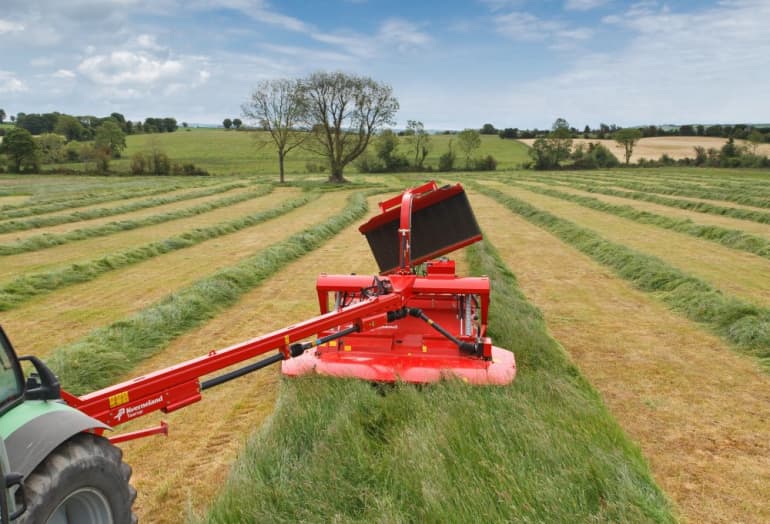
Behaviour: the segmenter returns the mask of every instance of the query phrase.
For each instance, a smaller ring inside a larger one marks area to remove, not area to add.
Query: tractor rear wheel
[[[122,451],[104,438],[90,433],[80,433],[59,446],[29,475],[24,484],[27,501],[27,509],[18,522],[29,524],[36,523],[59,524],[135,524],[137,520],[131,509],[137,492],[129,483],[131,468],[122,461]]]

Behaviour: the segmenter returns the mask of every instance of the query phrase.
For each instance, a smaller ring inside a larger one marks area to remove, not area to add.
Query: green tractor
[[[52,372],[36,357],[18,357],[0,326],[0,485],[0,522],[30,524],[127,524],[137,522],[131,508],[137,492],[129,485],[130,467],[122,461],[122,451],[97,433],[109,427],[62,402],[58,381]],[[19,361],[28,361],[35,371],[25,378]]]

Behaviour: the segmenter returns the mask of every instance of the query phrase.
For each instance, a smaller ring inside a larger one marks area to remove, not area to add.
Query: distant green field
[[[136,153],[158,147],[176,163],[192,163],[216,175],[229,174],[278,174],[277,156],[271,142],[261,146],[257,145],[269,138],[264,132],[251,132],[217,129],[181,129],[174,133],[131,135],[126,138],[127,146],[122,158],[111,163],[110,170],[117,172],[129,171],[131,157]],[[503,140],[496,136],[482,136],[482,146],[473,156],[478,157],[492,155],[498,162],[498,169],[510,169],[518,167],[527,160],[527,146],[517,141]],[[296,149],[286,157],[286,175],[316,173],[325,165],[323,158],[306,150]],[[433,135],[431,141],[432,149],[426,160],[425,166],[437,167],[439,156],[447,151],[453,135]],[[67,169],[84,170],[82,162],[61,165]],[[460,153],[454,145],[458,158],[458,168],[465,164]],[[407,146],[403,142],[398,151],[407,154]],[[351,164],[345,171],[352,173],[358,170]],[[47,169],[53,166],[42,166]]]

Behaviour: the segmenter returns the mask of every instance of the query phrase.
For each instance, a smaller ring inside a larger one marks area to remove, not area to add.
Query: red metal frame
[[[435,182],[430,182],[380,203],[382,213],[362,226],[361,231],[393,220],[396,214],[400,214],[400,268],[396,274],[382,277],[322,274],[317,281],[319,316],[270,333],[149,374],[78,397],[62,390],[62,397],[66,403],[110,426],[116,426],[156,411],[171,412],[201,400],[201,377],[275,351],[279,353],[251,366],[258,368],[281,360],[283,373],[292,377],[311,372],[376,381],[425,383],[439,380],[450,374],[475,384],[509,384],[517,372],[512,352],[493,347],[486,333],[489,304],[489,280],[485,277],[457,278],[453,261],[435,261],[427,263],[427,276],[412,274],[410,256],[411,213],[463,191],[459,184],[446,191],[438,191]],[[114,443],[167,432],[167,424],[113,437]],[[210,387],[223,380],[213,380],[202,385]],[[463,246],[447,246],[441,253]],[[477,239],[462,242],[465,246]]]

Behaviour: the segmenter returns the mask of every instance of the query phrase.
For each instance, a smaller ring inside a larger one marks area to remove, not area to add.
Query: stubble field
[[[770,198],[769,173],[719,170],[621,170],[613,172],[547,173],[512,171],[444,177],[442,182],[464,182],[485,237],[483,244],[454,254],[463,273],[486,273],[493,281],[492,332],[495,342],[516,352],[520,375],[509,388],[469,388],[451,383],[430,388],[398,387],[382,396],[357,383],[316,380],[285,381],[271,368],[205,393],[203,402],[171,414],[141,419],[118,430],[133,430],[167,420],[171,434],[123,444],[126,460],[133,465],[140,522],[259,522],[269,515],[278,520],[483,520],[759,522],[770,520],[770,373],[770,277]],[[317,308],[313,286],[317,273],[373,273],[376,265],[356,227],[375,211],[377,200],[425,180],[423,175],[351,177],[352,185],[332,192],[316,182],[286,187],[272,185],[273,177],[240,176],[203,178],[0,177],[0,321],[19,351],[43,356],[61,376],[64,387],[80,393],[178,362],[312,316]]]

